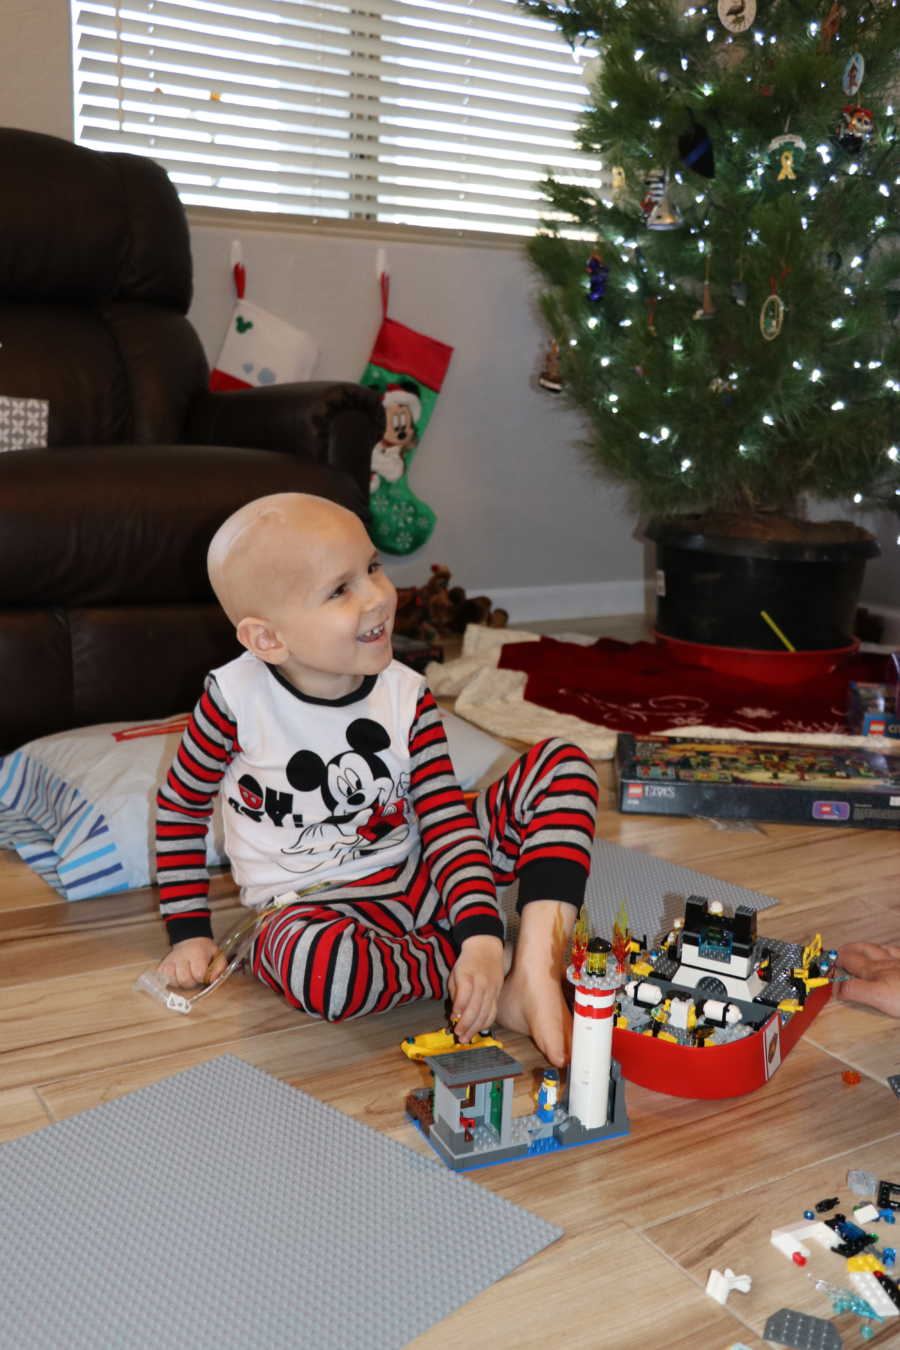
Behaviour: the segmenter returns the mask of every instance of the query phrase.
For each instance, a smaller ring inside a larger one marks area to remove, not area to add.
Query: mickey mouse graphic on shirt
[[[302,827],[294,845],[282,850],[285,869],[297,873],[312,871],[328,862],[341,864],[401,843],[410,834],[405,814],[405,800],[410,778],[402,773],[396,783],[378,752],[388,747],[391,741],[385,729],[372,719],[358,718],[349,725],[346,735],[349,748],[327,762],[311,750],[300,750],[291,757],[285,770],[289,784],[300,793],[318,790],[331,815]]]

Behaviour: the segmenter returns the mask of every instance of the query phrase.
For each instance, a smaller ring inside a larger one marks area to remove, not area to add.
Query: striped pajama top
[[[379,675],[365,677],[357,691],[334,701],[302,695],[272,667],[248,652],[210,674],[157,799],[157,874],[162,912],[171,942],[212,934],[207,899],[206,837],[216,795],[221,792],[227,854],[244,903],[256,908],[279,894],[323,882],[338,886],[399,868],[415,849],[423,852],[434,884],[443,899],[457,944],[473,934],[503,935],[489,853],[455,777],[438,708],[422,676],[395,660]]]

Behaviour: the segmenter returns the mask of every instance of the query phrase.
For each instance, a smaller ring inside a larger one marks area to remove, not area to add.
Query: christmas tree
[[[820,9],[789,0],[732,0],[683,8],[669,0],[579,0],[563,5],[521,0],[525,9],[555,23],[574,49],[590,53],[589,106],[580,124],[580,149],[602,159],[606,172],[593,189],[547,178],[544,188],[551,210],[528,250],[543,279],[541,304],[559,356],[559,376],[566,395],[585,413],[591,430],[586,452],[600,470],[632,488],[638,511],[655,514],[700,513],[744,519],[803,515],[808,497],[900,511],[900,211],[900,158],[890,89],[900,99],[900,8],[896,0],[849,0]]]

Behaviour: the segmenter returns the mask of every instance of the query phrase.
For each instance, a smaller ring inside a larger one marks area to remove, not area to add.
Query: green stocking
[[[382,274],[383,321],[361,383],[380,392],[387,420],[385,434],[372,451],[370,489],[373,540],[379,549],[392,554],[406,555],[421,547],[431,535],[436,519],[433,510],[413,494],[408,481],[409,466],[430,418],[454,349],[387,318],[388,278]]]

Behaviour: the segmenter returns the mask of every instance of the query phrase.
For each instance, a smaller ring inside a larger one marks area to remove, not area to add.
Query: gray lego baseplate
[[[0,1147],[3,1190],[0,1260],[4,1288],[0,1346],[44,1350],[153,1350],[182,1340],[194,1350],[299,1347],[321,1350],[396,1350],[559,1237],[561,1230],[379,1133],[234,1057],[223,1056]]]
[[[765,1339],[800,1350],[841,1350],[843,1342],[839,1330],[832,1322],[783,1307],[768,1318],[764,1331]]]
[[[669,930],[675,918],[683,916],[685,900],[692,894],[722,901],[732,914],[740,903],[760,910],[778,905],[777,899],[620,845],[596,837],[593,846],[592,868],[585,895],[585,904],[591,933],[609,937],[620,906],[624,903],[631,931],[638,936],[646,934],[650,942]],[[511,897],[503,904],[510,930],[515,928],[514,906]]]

